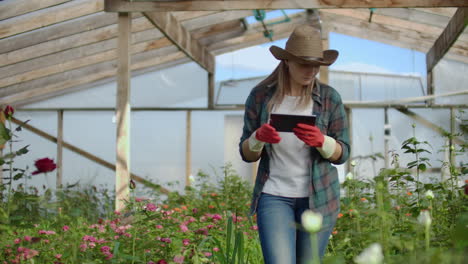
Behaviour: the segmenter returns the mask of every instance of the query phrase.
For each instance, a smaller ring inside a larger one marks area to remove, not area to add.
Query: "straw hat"
[[[293,60],[300,63],[307,64],[311,64],[328,66],[335,62],[338,56],[338,50],[323,50],[322,45],[321,34],[319,30],[309,25],[301,25],[296,27],[287,41],[285,49],[273,45],[270,47],[270,51],[277,60]]]

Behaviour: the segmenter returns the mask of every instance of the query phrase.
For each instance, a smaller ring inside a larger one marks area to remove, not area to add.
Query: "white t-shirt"
[[[269,161],[270,171],[269,178],[264,185],[263,192],[274,195],[297,198],[309,196],[310,168],[310,147],[290,132],[278,132],[282,140],[277,144],[272,144],[272,156]],[[299,96],[285,96],[281,104],[273,108],[272,113],[304,115],[311,115],[313,103],[312,98],[308,106],[302,109],[295,109],[298,104]]]

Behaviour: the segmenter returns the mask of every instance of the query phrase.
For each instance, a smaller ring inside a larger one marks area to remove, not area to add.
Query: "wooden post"
[[[345,108],[347,116],[349,132],[349,142],[350,146],[354,145],[353,144],[352,141],[353,143],[352,123],[352,109],[350,108]],[[347,171],[345,171],[345,174],[353,171],[351,164],[351,163],[348,158],[348,162],[346,162],[346,167]],[[349,158],[352,158],[352,150],[353,148],[351,147],[351,151],[349,155]]]
[[[117,90],[116,115],[117,121],[117,140],[116,144],[117,148],[116,159],[116,202],[115,207],[116,211],[121,211],[125,206],[124,201],[128,201],[129,196],[130,166],[130,71],[131,21],[131,13],[118,13],[118,49]]]
[[[0,123],[1,123],[5,125],[5,117],[3,112],[3,108],[1,106],[0,108]],[[0,165],[0,185],[4,184],[3,183],[3,165]],[[0,145],[0,156],[3,157],[3,150],[5,146],[6,145]],[[2,193],[1,191],[0,193],[0,199],[2,199],[3,198]]]
[[[386,169],[390,168],[389,167],[389,146],[388,146],[390,138],[391,132],[390,123],[389,125],[388,116],[388,109],[386,106],[384,109],[384,164]]]
[[[456,156],[453,150],[452,149],[453,144],[454,146],[453,137],[455,133],[455,110],[452,106],[450,109],[450,134],[453,136],[449,137],[449,158],[451,165],[452,165],[456,167],[455,161],[456,163]]]
[[[215,86],[214,73],[208,72],[208,109],[214,109],[214,94]]]
[[[190,180],[191,170],[191,110],[189,110],[188,112],[187,110],[186,121],[186,186],[190,186],[191,184]]]
[[[57,133],[57,158],[56,163],[57,161],[56,189],[58,190],[62,188],[63,167],[63,114],[64,114],[63,110],[58,110],[57,113],[58,122]]]
[[[320,81],[323,83],[328,84],[329,82],[329,67],[322,66],[321,68],[320,66]],[[324,28],[322,30],[322,45],[324,50],[329,49],[329,31]]]

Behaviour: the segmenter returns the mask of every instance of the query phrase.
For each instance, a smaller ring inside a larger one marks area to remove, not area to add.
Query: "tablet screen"
[[[279,132],[292,132],[293,128],[299,123],[302,123],[310,125],[315,125],[316,116],[314,115],[298,115],[280,114],[276,114],[272,113],[270,116],[270,125],[271,125]]]

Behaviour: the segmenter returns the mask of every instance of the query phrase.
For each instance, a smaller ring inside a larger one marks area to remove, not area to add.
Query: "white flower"
[[[417,219],[419,223],[427,227],[431,225],[432,221],[429,211],[422,211],[418,217]]]
[[[357,165],[357,162],[354,160],[351,161],[351,166],[354,167]]]
[[[346,175],[346,180],[351,180],[355,177],[354,176],[352,172],[348,172]]]
[[[368,247],[359,255],[354,258],[355,263],[360,264],[380,264],[382,263],[384,258],[381,245],[378,243],[373,243]]]
[[[188,179],[189,177],[189,182],[192,183],[196,182],[195,181],[195,177],[193,175],[189,175]]]
[[[426,190],[425,196],[427,199],[432,200],[434,198],[434,194],[433,194],[432,190],[428,190],[427,192]]]
[[[309,232],[314,233],[318,232],[321,229],[322,225],[323,217],[320,213],[316,213],[311,210],[307,210],[301,215],[302,223],[303,227],[304,225],[305,230]]]

